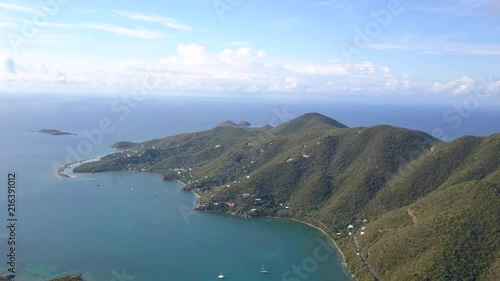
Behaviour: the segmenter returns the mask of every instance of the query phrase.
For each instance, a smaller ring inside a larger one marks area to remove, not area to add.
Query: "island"
[[[271,217],[296,220],[320,229],[336,244],[343,256],[345,266],[357,280],[500,280],[500,133],[483,137],[465,136],[450,142],[443,142],[424,132],[385,125],[351,128],[329,117],[316,113],[308,113],[277,126],[251,127],[228,121],[206,131],[184,134],[137,143],[121,142],[114,145],[119,151],[75,168],[74,172],[133,171],[156,173],[164,180],[177,180],[184,184],[183,189],[198,194],[197,211],[222,212],[245,217]]]
[[[66,132],[54,129],[40,129],[42,130],[38,130],[37,132],[51,135],[55,136],[66,135],[77,135],[77,134]]]

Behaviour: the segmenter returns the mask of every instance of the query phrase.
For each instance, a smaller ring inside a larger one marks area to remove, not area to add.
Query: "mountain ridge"
[[[309,113],[275,127],[266,126],[261,128],[219,127],[201,132],[185,134],[139,143],[124,143],[123,151],[104,157],[101,161],[82,165],[74,172],[95,172],[113,170],[132,170],[160,173],[164,179],[180,180],[186,183],[185,189],[199,193],[198,210],[227,212],[238,215],[253,217],[265,216],[297,219],[319,227],[329,233],[343,252],[350,271],[360,280],[455,280],[465,277],[471,280],[495,280],[500,274],[500,240],[494,233],[500,233],[500,222],[494,216],[500,208],[500,134],[483,137],[466,136],[451,142],[443,142],[423,132],[385,125],[351,128],[333,119],[317,113]],[[464,233],[464,238],[452,231],[456,229]],[[465,241],[476,241],[471,249]],[[400,245],[392,245],[391,241],[399,241]],[[450,251],[459,258],[450,257]]]

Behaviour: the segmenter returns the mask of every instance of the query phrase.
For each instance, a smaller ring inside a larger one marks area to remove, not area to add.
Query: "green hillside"
[[[105,157],[101,161],[84,164],[74,172],[92,172],[126,170],[153,172],[161,174],[164,179],[177,179],[186,183],[185,189],[194,191],[201,196],[196,209],[226,212],[248,217],[269,216],[298,219],[317,226],[331,235],[343,252],[350,271],[360,280],[500,280],[500,134],[484,137],[463,137],[452,142],[444,143],[423,132],[383,125],[365,128],[350,128],[331,118],[315,113],[310,113],[275,127],[221,126],[206,131],[180,135],[139,143],[121,142],[114,145],[122,151]],[[225,124],[237,124],[227,120]]]

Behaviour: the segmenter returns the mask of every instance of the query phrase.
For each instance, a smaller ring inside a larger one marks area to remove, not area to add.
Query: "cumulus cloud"
[[[204,47],[196,44],[178,44],[177,49],[180,55],[184,57],[200,57],[206,55],[206,51]]]
[[[475,94],[479,94],[491,96],[492,95],[500,95],[500,80],[492,78],[491,76],[486,78],[482,77],[475,79],[470,77],[465,76],[461,77],[461,78],[449,81],[443,81],[433,83],[433,90],[437,93],[442,93],[449,94],[455,96],[461,96]]]
[[[138,59],[114,60],[103,58],[85,58],[61,61],[47,59],[43,61],[38,60],[36,55],[24,55],[17,57],[0,57],[4,66],[1,70],[0,83],[4,89],[6,84],[13,90],[32,84],[34,90],[39,90],[45,87],[57,87],[71,91],[77,88],[87,92],[97,89],[112,92],[122,91],[141,83],[142,79],[152,73],[158,78],[157,89],[163,92],[190,90],[195,91],[250,92],[319,92],[331,94],[343,94],[358,93],[380,95],[388,94],[395,95],[425,94],[454,95],[463,95],[479,89],[495,94],[500,92],[500,81],[491,79],[484,81],[467,77],[446,81],[427,81],[406,75],[395,73],[387,66],[381,66],[369,61],[357,63],[344,63],[336,61],[323,62],[319,61],[313,62],[284,61],[267,55],[265,51],[251,48],[246,46],[229,48],[213,51],[197,44],[178,44],[176,55],[153,61]]]
[[[466,93],[471,92],[476,85],[476,81],[473,79],[465,76],[463,77],[452,81],[442,82],[438,82],[434,83],[434,91],[439,92],[444,92],[451,93],[454,95],[460,95]]]

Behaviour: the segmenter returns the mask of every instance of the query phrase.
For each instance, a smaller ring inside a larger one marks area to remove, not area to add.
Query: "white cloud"
[[[0,28],[12,28],[17,26],[14,23],[10,22],[4,22],[0,21]]]
[[[50,27],[67,28],[71,29],[80,28],[97,30],[112,33],[117,35],[133,37],[143,39],[157,39],[166,38],[168,35],[164,33],[151,30],[143,28],[129,28],[121,26],[105,23],[59,23],[47,22],[39,27]],[[19,23],[24,24],[33,24],[30,20],[25,19],[21,19],[9,18],[3,18],[5,24]]]
[[[64,28],[80,28],[98,30],[107,32],[112,33],[117,35],[133,37],[143,39],[157,39],[166,38],[167,34],[146,29],[142,28],[128,28],[116,25],[104,23],[81,23],[77,24],[55,23],[48,23],[47,26],[57,27]]]
[[[360,63],[322,62],[306,62],[284,61],[264,55],[264,51],[246,47],[238,48],[226,48],[215,52],[197,44],[178,44],[176,55],[153,61],[141,59],[113,60],[105,58],[52,58],[34,54],[23,53],[15,57],[4,56],[0,58],[4,66],[0,71],[0,88],[5,91],[13,91],[31,86],[34,90],[47,89],[66,89],[71,92],[81,88],[83,92],[96,91],[120,92],[140,83],[143,77],[152,73],[159,79],[158,89],[164,93],[186,90],[209,92],[294,92],[300,93],[311,92],[334,94],[342,94],[359,93],[375,95],[463,95],[479,89],[498,95],[500,88],[500,82],[492,79],[484,82],[468,77],[464,77],[449,81],[427,81],[395,73],[389,67],[377,65],[369,61]]]
[[[166,26],[167,27],[179,30],[190,31],[192,30],[192,27],[188,25],[179,23],[174,19],[173,18],[163,17],[155,15],[150,15],[139,13],[127,12],[121,11],[123,12],[116,12],[116,14],[129,19],[145,21],[147,22],[160,23]]]
[[[22,12],[31,13],[36,11],[37,10],[36,7],[30,5],[24,4],[20,4],[13,2],[8,2],[0,1],[0,9],[3,9],[18,12]]]
[[[188,57],[200,57],[206,55],[206,51],[204,47],[196,44],[178,44],[177,48],[181,56]]]
[[[423,44],[419,43],[411,44],[373,44],[368,47],[372,49],[387,50],[412,51],[417,51],[432,55],[455,54],[461,54],[481,56],[500,56],[500,44],[473,43],[451,42],[445,43],[433,43]]]
[[[457,96],[460,96],[472,94],[479,92],[480,93],[486,93],[490,95],[500,95],[500,80],[496,80],[491,77],[487,78],[474,79],[466,76],[464,76],[458,79],[450,81],[439,82],[435,82],[433,86],[433,90],[438,93],[445,93]]]
[[[448,3],[433,3],[432,5],[424,4],[418,4],[412,7],[407,8],[412,11],[421,12],[433,15],[449,16],[456,17],[479,16],[477,15],[484,14],[485,10],[489,10],[496,0],[455,0],[451,1],[448,1]]]
[[[71,27],[76,27],[92,29],[104,31],[116,34],[144,39],[158,39],[167,37],[167,35],[163,33],[149,30],[145,29],[135,29],[127,28],[115,25],[102,23],[96,24],[77,24],[61,25],[63,28],[64,26]]]

